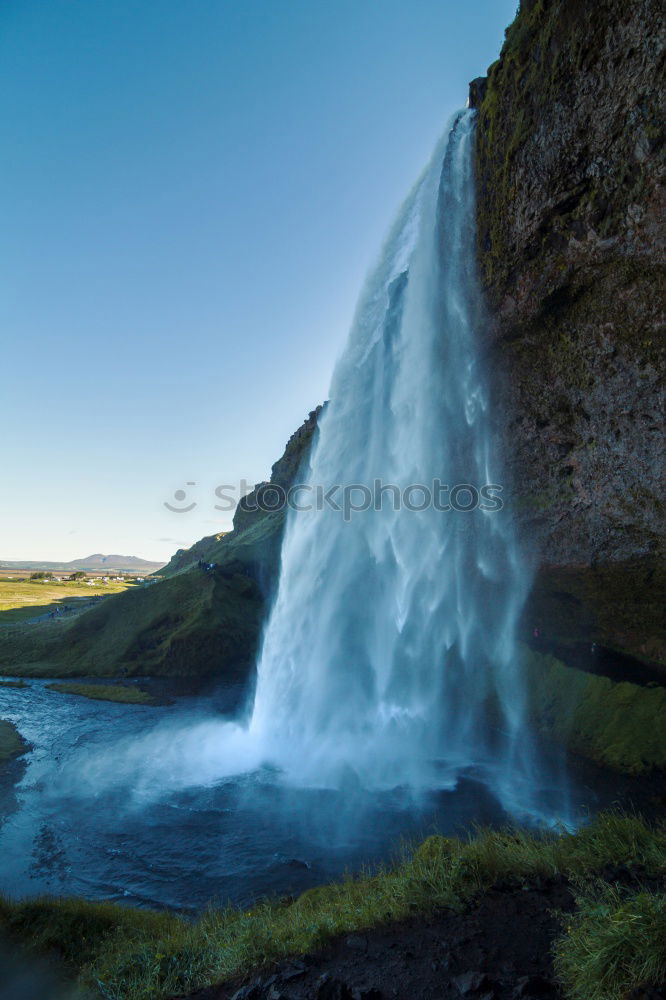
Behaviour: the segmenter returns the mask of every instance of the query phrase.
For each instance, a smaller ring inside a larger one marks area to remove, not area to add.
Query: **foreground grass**
[[[577,900],[578,908],[556,949],[555,962],[556,970],[570,1000],[621,1000],[636,986],[659,985],[666,982],[666,894],[646,890],[629,893],[604,882],[585,888]]]
[[[77,695],[93,700],[100,700],[133,704],[152,704],[154,700],[149,693],[140,688],[120,685],[108,685],[73,683],[54,683],[45,685],[48,689],[61,693]]]
[[[0,764],[1,764],[23,753],[27,746],[13,723],[4,720],[0,720]]]
[[[294,902],[262,902],[246,912],[231,908],[208,911],[194,924],[172,915],[132,910],[108,904],[93,904],[75,900],[39,900],[20,903],[0,902],[0,927],[11,937],[37,951],[60,954],[79,983],[108,1000],[154,1000],[184,993],[243,974],[280,958],[319,949],[330,937],[449,907],[460,908],[476,893],[503,879],[525,880],[562,874],[570,878],[586,877],[611,865],[638,864],[653,875],[666,873],[666,826],[652,829],[637,818],[605,813],[577,834],[530,834],[523,830],[480,831],[470,840],[431,836],[398,867],[309,890]]]

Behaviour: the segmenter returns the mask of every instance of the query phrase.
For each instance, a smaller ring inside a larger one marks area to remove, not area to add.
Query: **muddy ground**
[[[562,922],[575,907],[574,896],[565,877],[523,884],[498,884],[472,902],[464,914],[449,910],[437,914],[340,938],[318,953],[279,963],[256,977],[203,990],[191,995],[187,1000],[461,1000],[556,1000],[562,996],[553,972],[552,947],[562,931]],[[666,983],[663,988],[635,991],[630,1000],[666,1000]],[[621,882],[646,881],[640,874],[626,871],[606,873]]]

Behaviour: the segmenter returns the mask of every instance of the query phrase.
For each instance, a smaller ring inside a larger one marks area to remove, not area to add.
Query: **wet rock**
[[[469,85],[469,94],[468,103],[470,108],[474,109],[478,109],[485,95],[487,86],[487,77],[478,77],[471,81]]]
[[[273,985],[268,991],[264,993],[265,1000],[288,1000],[287,995],[283,993],[279,986]]]
[[[279,968],[279,979],[283,982],[289,982],[304,975],[307,971],[307,967],[302,962],[285,962]]]
[[[354,1000],[352,990],[342,981],[336,978],[331,977],[328,973],[324,973],[317,982],[315,995],[317,1000]]]
[[[495,985],[486,974],[479,971],[471,971],[462,975],[455,977],[453,981],[462,996],[476,996],[482,993],[493,995]]]
[[[360,935],[350,935],[345,942],[348,948],[356,951],[365,952],[368,946],[367,938]]]
[[[262,993],[263,993],[261,980],[255,980],[254,982],[242,987],[232,995],[231,1000],[262,1000]]]
[[[588,2],[523,0],[499,61],[492,67],[477,116],[477,221],[479,257],[490,307],[489,341],[496,411],[505,415],[506,481],[515,483],[511,505],[525,541],[540,561],[525,628],[548,623],[549,635],[573,641],[594,640],[642,659],[666,663],[666,644],[662,628],[664,582],[658,560],[662,533],[659,470],[662,446],[660,397],[665,361],[656,341],[664,322],[663,293],[664,216],[661,159],[651,141],[659,132],[664,95],[657,36],[663,29],[663,5],[656,0]]]
[[[538,976],[527,976],[519,979],[512,996],[517,1000],[539,1000],[539,998],[550,998],[557,995],[557,990],[553,983],[544,977]]]
[[[666,1000],[666,982],[660,986],[650,986],[648,985],[639,987],[631,991],[627,996],[626,1000]]]

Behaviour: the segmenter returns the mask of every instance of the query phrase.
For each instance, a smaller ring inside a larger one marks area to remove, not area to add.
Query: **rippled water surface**
[[[245,904],[263,895],[286,895],[393,856],[401,840],[435,831],[458,832],[476,822],[498,822],[507,818],[483,785],[471,777],[459,781],[455,789],[425,794],[417,801],[403,789],[364,794],[351,773],[338,789],[285,787],[277,773],[262,768],[238,776],[224,777],[238,762],[220,760],[226,723],[218,705],[210,698],[181,697],[164,706],[137,706],[97,701],[47,690],[43,681],[29,681],[24,689],[0,688],[0,717],[14,721],[32,747],[23,764],[13,763],[0,788],[0,891],[15,897],[41,894],[77,894],[92,899],[125,900],[129,903],[196,911],[212,900]]]

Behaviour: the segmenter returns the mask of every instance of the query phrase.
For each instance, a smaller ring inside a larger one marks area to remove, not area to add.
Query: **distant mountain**
[[[101,553],[94,553],[87,557],[66,562],[22,561],[0,561],[0,569],[25,570],[48,570],[71,571],[81,570],[90,571],[105,571],[122,570],[134,572],[152,573],[162,568],[166,564],[162,562],[153,562],[133,556],[126,556],[115,554],[106,555]]]
[[[74,560],[66,564],[67,568],[78,569],[121,569],[149,571],[160,568],[165,564],[146,560],[133,556],[125,556],[116,554],[106,555],[98,552],[83,559]]]

